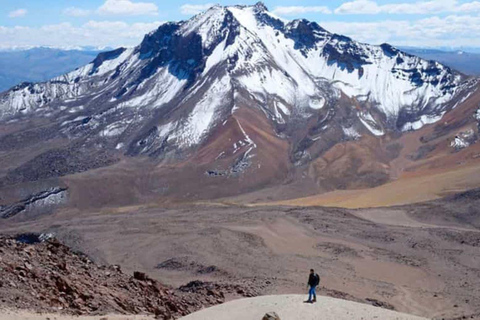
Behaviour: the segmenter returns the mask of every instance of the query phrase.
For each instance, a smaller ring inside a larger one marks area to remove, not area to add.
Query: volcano
[[[368,45],[328,31],[316,23],[304,19],[288,21],[274,15],[261,3],[251,6],[215,6],[185,21],[164,23],[147,35],[138,46],[101,53],[88,65],[43,83],[22,83],[0,94],[0,186],[4,205],[18,203],[50,188],[68,188],[68,203],[82,207],[120,205],[171,199],[193,201],[255,193],[252,199],[265,200],[290,198],[342,190],[375,188],[392,182],[406,175],[456,169],[460,160],[465,165],[477,165],[480,157],[476,142],[479,122],[477,78],[466,76],[435,61],[428,61],[403,52],[388,44]],[[468,182],[470,187],[480,183],[479,179]]]

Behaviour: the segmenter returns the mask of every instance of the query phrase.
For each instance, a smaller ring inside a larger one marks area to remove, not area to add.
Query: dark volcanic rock
[[[103,150],[95,151],[79,148],[76,146],[72,146],[64,149],[55,149],[49,150],[41,154],[11,171],[7,175],[2,182],[0,179],[0,185],[10,185],[22,182],[32,181],[36,181],[48,178],[61,176],[86,171],[92,169],[110,165],[118,161],[118,157],[111,151]]]
[[[321,27],[315,22],[311,22],[304,19],[293,21],[287,25],[285,36],[295,41],[295,48],[301,50],[303,54],[306,54],[306,50],[309,49],[314,48],[319,40],[324,35],[328,33],[326,30]]]
[[[382,301],[376,300],[378,299],[367,298],[366,301],[367,302],[371,304],[376,307],[379,307],[391,310],[395,310],[394,306],[388,303]]]
[[[211,282],[207,282],[196,280],[197,281],[192,281],[185,285],[180,287],[179,290],[183,292],[196,293],[200,293],[203,295],[212,296],[217,298],[220,297],[224,297],[224,294],[229,293],[235,293],[240,295],[244,297],[254,297],[259,295],[259,292],[254,287],[250,286],[245,286],[237,284],[222,284]]]
[[[156,268],[160,269],[176,271],[188,271],[195,274],[225,274],[227,273],[221,270],[215,265],[208,265],[208,266],[192,261],[185,257],[179,258],[172,258],[165,261],[157,265]]]
[[[104,64],[102,63],[108,60],[112,60],[120,56],[126,49],[124,48],[119,48],[112,51],[99,53],[97,57],[93,60],[93,67],[90,73],[91,75],[95,73],[100,65]]]

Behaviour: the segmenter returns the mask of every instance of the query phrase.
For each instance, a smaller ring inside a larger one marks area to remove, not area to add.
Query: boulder
[[[274,312],[269,312],[267,313],[266,313],[262,319],[263,320],[280,320],[280,317]]]
[[[137,280],[144,281],[148,280],[148,278],[146,274],[142,272],[135,271],[134,274],[134,278]]]

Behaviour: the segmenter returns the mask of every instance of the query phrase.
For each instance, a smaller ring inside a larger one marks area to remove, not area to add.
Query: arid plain
[[[471,191],[443,199],[419,204],[377,209],[348,209],[313,207],[207,205],[158,207],[154,206],[137,206],[113,208],[92,212],[70,209],[58,210],[53,214],[35,216],[23,221],[20,215],[4,222],[0,227],[1,233],[36,232],[51,232],[68,245],[87,254],[100,264],[120,264],[127,272],[142,271],[162,282],[177,287],[193,280],[201,280],[222,283],[239,283],[262,295],[304,293],[309,268],[315,268],[322,277],[320,294],[372,304],[415,315],[438,319],[480,318],[480,219],[476,213],[480,200],[480,191]]]

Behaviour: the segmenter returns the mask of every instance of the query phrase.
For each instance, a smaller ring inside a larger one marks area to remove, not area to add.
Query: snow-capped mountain
[[[165,23],[145,37],[136,48],[121,48],[100,54],[88,65],[44,83],[23,83],[0,95],[0,120],[7,124],[36,119],[46,119],[53,136],[75,141],[81,139],[83,148],[101,148],[130,155],[144,155],[175,161],[195,158],[197,162],[210,165],[209,175],[229,176],[250,167],[260,168],[271,153],[282,153],[292,164],[299,166],[316,159],[339,142],[360,139],[365,136],[381,137],[421,128],[427,124],[439,121],[446,112],[454,108],[475,82],[435,61],[427,61],[403,52],[387,44],[376,46],[360,43],[344,36],[328,32],[316,23],[305,20],[286,21],[270,13],[261,2],[253,6],[215,6],[187,21]]]

